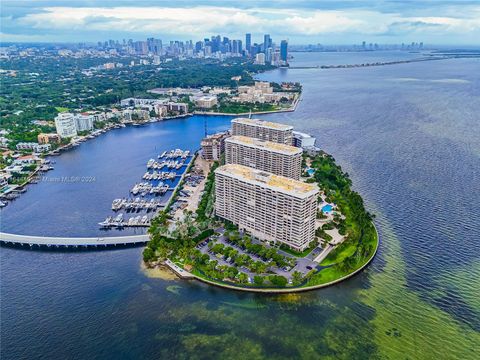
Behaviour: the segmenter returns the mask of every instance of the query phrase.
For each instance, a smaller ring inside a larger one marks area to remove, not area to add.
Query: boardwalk
[[[6,244],[30,245],[31,247],[35,246],[60,247],[102,247],[122,245],[142,244],[147,242],[149,239],[148,235],[136,235],[112,237],[45,237],[41,236],[19,235],[0,232],[0,242]]]

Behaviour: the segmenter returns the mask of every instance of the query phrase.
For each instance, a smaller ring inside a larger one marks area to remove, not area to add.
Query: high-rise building
[[[270,47],[266,49],[265,54],[265,60],[267,63],[271,63],[273,58],[273,49],[274,48]]]
[[[77,135],[77,133],[74,116],[72,113],[61,113],[56,117],[55,118],[55,124],[57,132],[58,135],[62,138],[67,138],[72,137]]]
[[[146,41],[137,41],[133,43],[135,51],[135,52],[139,54],[147,54],[148,52],[148,46]]]
[[[280,60],[286,64],[288,60],[288,44],[287,40],[282,40],[280,44]]]
[[[240,40],[233,40],[232,43],[232,52],[235,54],[241,54],[242,52],[242,41]]]
[[[78,132],[85,131],[89,131],[93,129],[93,125],[94,121],[92,116],[85,114],[78,114],[74,116],[75,122],[76,131]]]
[[[271,47],[272,47],[272,41],[269,34],[265,34],[264,37],[263,50],[266,54],[267,49]]]
[[[304,251],[314,239],[315,233],[315,221],[317,210],[317,198],[319,190],[316,185],[303,182],[240,165],[234,164],[228,164],[215,169],[215,177],[216,181],[215,190],[216,197],[215,208],[216,215],[237,225],[242,230],[246,230],[252,235],[263,240],[283,243],[297,251]]]
[[[289,125],[265,121],[258,119],[240,118],[236,118],[231,121],[232,125],[232,135],[246,136],[288,145],[292,145],[292,137],[293,127]]]
[[[214,160],[218,161],[224,152],[225,148],[225,140],[229,134],[225,132],[207,136],[201,141],[202,153],[202,157],[207,160]]]
[[[260,65],[265,65],[265,54],[263,53],[257,53],[255,56],[255,64]]]
[[[245,47],[246,51],[251,52],[251,48],[250,50],[252,44],[251,43],[251,34],[249,33],[247,33],[245,37]]]
[[[301,175],[302,149],[289,145],[272,142],[254,138],[242,136],[233,136],[225,140],[225,164],[238,164],[265,171],[278,175],[294,179],[299,180]]]

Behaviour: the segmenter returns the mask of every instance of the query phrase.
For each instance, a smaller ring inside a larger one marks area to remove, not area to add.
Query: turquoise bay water
[[[271,358],[416,359],[449,358],[475,359],[480,341],[480,250],[477,243],[480,238],[480,139],[480,63],[479,59],[456,59],[357,69],[281,69],[259,76],[264,79],[279,81],[301,81],[304,87],[303,99],[294,113],[269,115],[262,118],[293,124],[298,130],[311,133],[317,137],[319,146],[332,154],[352,178],[355,189],[361,193],[369,210],[377,215],[376,221],[381,237],[380,251],[370,267],[350,280],[324,290],[289,296],[265,296],[226,291],[195,282],[146,278],[140,267],[141,248],[83,252],[41,252],[1,247],[0,257],[1,359],[42,358],[84,359],[89,358]],[[56,169],[49,176],[96,176],[94,184],[52,184],[43,182],[29,188],[28,192],[1,212],[1,230],[30,234],[61,235],[95,235],[100,232],[95,225],[109,211],[112,199],[122,195],[143,175],[146,161],[163,150],[178,147],[195,151],[203,134],[205,117],[184,119],[113,131],[57,158]],[[208,130],[212,132],[228,128],[230,117],[208,117]],[[296,55],[299,66],[320,61],[320,53]],[[351,54],[337,54],[336,61],[352,62]]]

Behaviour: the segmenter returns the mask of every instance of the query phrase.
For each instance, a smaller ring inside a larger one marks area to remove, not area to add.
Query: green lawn
[[[357,247],[355,243],[345,243],[340,245],[336,248],[337,249],[332,250],[326,258],[322,261],[320,265],[325,266],[331,265],[342,261],[346,258],[354,254],[356,250]]]
[[[376,231],[368,240],[369,244],[373,245],[371,253],[366,256],[359,259],[358,260],[351,269],[345,270],[343,267],[331,264],[341,264],[342,261],[355,253],[356,248],[356,244],[345,244],[348,246],[340,246],[327,256],[327,258],[320,264],[324,266],[333,265],[323,269],[313,275],[303,287],[318,285],[327,283],[334,281],[352,273],[363,266],[370,260],[374,253],[379,241]]]
[[[69,109],[65,107],[55,107],[56,110],[60,113],[69,111]]]
[[[280,249],[281,250],[287,253],[296,257],[304,257],[311,253],[315,247],[313,248],[308,248],[302,252],[298,252],[290,248],[285,246],[281,246]]]

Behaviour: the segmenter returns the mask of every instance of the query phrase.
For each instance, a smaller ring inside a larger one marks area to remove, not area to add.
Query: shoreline
[[[378,251],[380,243],[380,239],[377,228],[374,222],[372,221],[375,230],[376,238],[376,246],[374,252],[366,262],[362,266],[350,273],[344,276],[326,283],[322,284],[301,287],[281,288],[266,288],[244,287],[234,285],[210,280],[182,269],[182,275],[179,274],[178,267],[168,259],[162,264],[168,267],[176,274],[179,279],[193,279],[207,284],[226,289],[244,292],[271,294],[278,294],[297,293],[311,291],[335,285],[352,277],[366,268],[374,259]]]
[[[403,64],[428,61],[443,60],[457,58],[460,56],[445,56],[441,57],[421,58],[414,59],[393,61],[379,62],[370,63],[354,64],[329,65],[304,66],[290,66],[289,69],[340,69],[358,68],[367,67],[383,66]]]
[[[301,99],[301,92],[289,108],[276,110],[241,113],[229,113],[207,112],[195,111],[191,113],[183,114],[161,118],[156,118],[147,122],[137,123],[132,122],[126,123],[113,123],[107,124],[105,128],[101,129],[97,129],[73,142],[59,147],[56,149],[40,155],[42,159],[59,156],[63,153],[76,147],[89,140],[93,140],[99,136],[113,130],[121,129],[130,126],[144,126],[153,123],[192,117],[196,115],[203,116],[236,116],[257,115],[278,113],[293,112],[295,111]],[[34,180],[41,171],[40,167],[28,175],[26,181],[1,194],[1,197],[10,193],[25,189],[27,185],[35,184]],[[12,201],[17,198],[12,199],[7,199],[7,201]],[[20,192],[17,197],[21,196]],[[93,138],[89,138],[89,136],[93,136]]]
[[[50,157],[49,161],[51,161],[50,159],[60,155],[65,152],[75,148],[83,143],[93,140],[101,135],[113,130],[116,130],[131,126],[143,126],[154,123],[182,118],[187,118],[195,115],[190,113],[188,114],[183,114],[175,116],[165,117],[160,119],[156,118],[157,120],[140,123],[130,123],[108,124],[104,129],[97,129],[91,133],[78,139],[77,141],[61,146],[54,150],[38,155],[42,160],[40,167],[28,175],[26,180],[22,184],[18,184],[1,194],[0,198],[12,192],[17,192],[23,189],[28,185],[37,184],[32,180],[36,180],[39,173],[44,172],[39,168],[44,164],[44,160]],[[20,192],[16,198],[12,199],[7,199],[7,201],[12,201],[19,197],[24,192]],[[93,134],[96,130],[97,134]],[[89,136],[93,136],[93,138],[89,138]]]
[[[297,109],[298,104],[301,100],[301,92],[300,94],[295,100],[289,108],[275,110],[251,112],[235,113],[210,112],[195,111],[194,110],[193,115],[211,116],[237,116],[254,115],[269,114],[276,113],[293,112]]]

